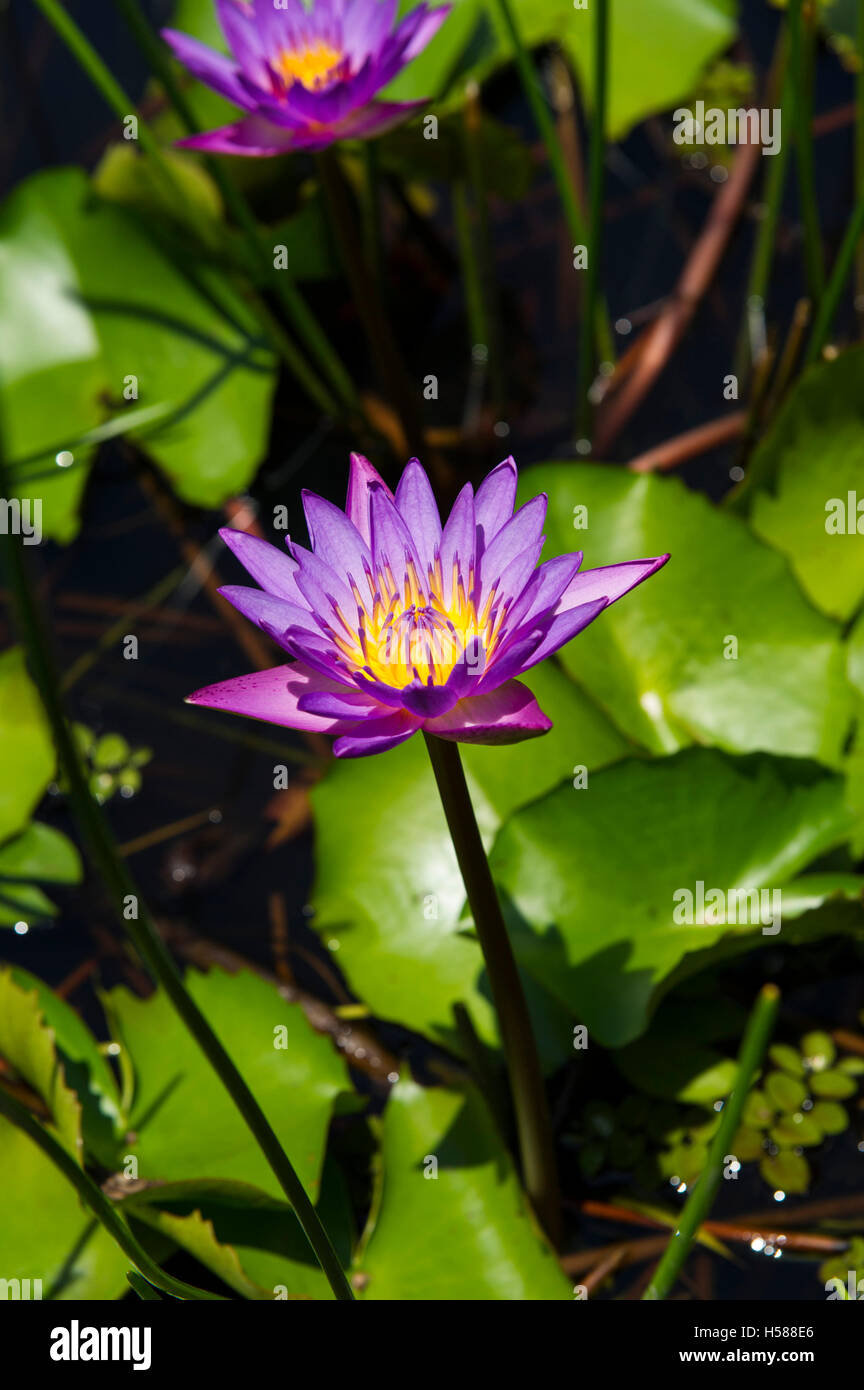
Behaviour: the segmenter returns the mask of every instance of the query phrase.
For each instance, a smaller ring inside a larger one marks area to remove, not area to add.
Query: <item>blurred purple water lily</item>
[[[215,153],[267,156],[293,149],[322,149],[337,140],[372,136],[394,125],[427,102],[400,103],[374,100],[377,94],[428,45],[449,11],[450,4],[432,11],[422,2],[393,29],[398,0],[316,0],[310,10],[299,0],[215,0],[230,58],[187,35],[167,28],[161,32],[181,63],[198,79],[248,113],[238,122],[181,140],[178,144]]]
[[[294,663],[232,679],[194,692],[187,702],[237,713],[276,724],[334,735],[336,756],[358,756],[389,750],[421,729],[452,741],[491,744],[510,743],[545,733],[552,726],[529,689],[515,678],[572,639],[606,607],[661,568],[669,555],[580,571],[581,551],[537,564],[544,542],[545,494],[533,498],[513,514],[518,473],[511,457],[488,474],[475,495],[470,483],[462,489],[443,529],[428,477],[416,458],[408,463],[394,495],[365,457],[352,455],[346,512],[311,492],[302,493],[311,550],[287,539],[288,554],[244,532],[224,529],[219,533],[261,589],[229,585],[219,592],[295,658]]]

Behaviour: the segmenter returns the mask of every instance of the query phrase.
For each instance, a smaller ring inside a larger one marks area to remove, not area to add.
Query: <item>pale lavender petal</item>
[[[354,686],[351,674],[344,664],[342,655],[332,642],[320,632],[310,632],[306,627],[294,626],[283,628],[271,627],[266,619],[262,619],[261,629],[300,662],[337,683]]]
[[[395,41],[403,45],[402,58],[404,63],[409,62],[426,47],[438,31],[453,6],[448,4],[431,12],[425,4],[421,4],[408,14],[397,28],[393,36]]]
[[[240,80],[235,61],[182,32],[166,28],[161,31],[162,36],[169,45],[177,58],[193,76],[225,97],[234,104],[246,110],[255,110],[256,103]]]
[[[350,456],[349,482],[346,503],[346,513],[366,543],[371,547],[370,489],[379,488],[392,498],[393,494],[380,475],[366,457],[353,452]]]
[[[387,751],[408,739],[421,727],[421,721],[407,710],[401,710],[382,719],[370,719],[358,725],[354,731],[337,739],[332,748],[336,757],[350,757],[365,756]]]
[[[274,596],[286,599],[304,608],[309,607],[296,583],[297,562],[275,546],[245,532],[226,527],[219,530],[220,537],[256,582]]]
[[[505,629],[508,635],[522,627],[531,625],[544,616],[550,615],[581,564],[582,552],[554,557],[542,565],[533,573],[521,594],[509,607],[505,621]]]
[[[496,584],[502,572],[512,560],[540,539],[545,519],[547,499],[545,494],[539,494],[524,505],[498,532],[485,549],[480,561],[480,581],[481,595],[485,596],[491,587]]]
[[[290,540],[286,540],[293,557],[298,563],[296,574],[297,587],[306,600],[313,613],[329,623],[337,606],[348,621],[357,613],[357,605],[349,588],[340,575],[317,554]]]
[[[609,599],[602,597],[558,613],[549,623],[542,642],[522,668],[527,669],[554,652],[568,642],[586,627],[608,605]]]
[[[335,571],[352,578],[360,589],[369,588],[366,580],[373,567],[372,552],[357,529],[344,512],[325,499],[303,488],[301,495],[310,538],[314,552]]]
[[[530,629],[524,628],[518,638],[508,643],[505,649],[496,650],[476,687],[476,694],[485,693],[494,689],[523,672],[535,663],[537,652],[546,635],[543,628]]]
[[[215,0],[220,24],[228,46],[245,76],[259,87],[266,90],[269,86],[268,70],[264,55],[262,28],[256,21],[253,7],[242,0]]]
[[[454,570],[461,576],[464,588],[468,592],[470,573],[474,561],[476,532],[473,490],[470,483],[466,483],[458,495],[443,529],[440,548],[441,569],[445,601],[449,603],[452,597]]]
[[[535,571],[543,546],[545,538],[541,535],[538,539],[528,546],[505,566],[496,583],[496,592],[503,597],[521,596]]]
[[[388,563],[397,586],[401,583],[406,561],[410,558],[419,574],[422,568],[414,540],[405,522],[396,507],[395,502],[390,496],[379,489],[373,489],[370,499],[372,542],[375,570],[382,570]]]
[[[395,494],[395,504],[413,537],[423,568],[431,567],[441,542],[442,530],[438,509],[430,482],[417,458],[409,461],[402,475]]]
[[[670,557],[666,554],[656,558],[631,561],[580,571],[575,576],[563,594],[559,606],[562,611],[600,596],[605,596],[611,604],[663,567]]]
[[[346,8],[342,24],[343,42],[346,51],[352,59],[354,69],[359,68],[365,59],[379,50],[392,27],[398,6],[398,0],[380,0],[369,5],[368,0],[354,0]]]
[[[329,733],[342,733],[350,721],[330,718],[299,710],[299,700],[313,690],[338,689],[337,684],[296,662],[240,676],[197,690],[187,698],[186,703],[205,706],[292,728]]]
[[[241,613],[269,635],[276,636],[279,645],[283,645],[282,634],[291,627],[299,628],[319,638],[323,635],[314,617],[308,609],[260,590],[244,586],[220,586],[219,593]]]
[[[517,488],[517,471],[514,459],[510,456],[488,474],[478,488],[475,500],[475,514],[478,531],[478,550],[486,549],[493,538],[513,515]]]
[[[450,711],[436,719],[426,721],[424,728],[428,732],[451,741],[484,744],[508,744],[543,734],[552,727],[552,721],[543,713],[531,691],[517,680],[511,680],[492,692],[464,698]]]

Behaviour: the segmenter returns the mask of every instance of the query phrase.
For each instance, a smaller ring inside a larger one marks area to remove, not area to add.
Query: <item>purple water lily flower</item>
[[[518,475],[512,457],[495,467],[475,493],[469,483],[462,489],[443,529],[429,480],[417,459],[409,461],[394,495],[366,458],[353,454],[345,512],[312,492],[302,493],[311,550],[287,539],[288,554],[246,533],[226,528],[219,533],[261,588],[226,585],[219,592],[294,658],[294,662],[197,690],[187,702],[237,713],[280,725],[334,735],[336,756],[359,756],[389,750],[421,729],[452,741],[489,744],[509,743],[542,734],[552,727],[530,690],[515,678],[569,641],[605,608],[665,565],[668,555],[581,571],[582,552],[556,557],[539,566],[547,499],[542,493],[513,513]]]
[[[215,0],[231,58],[180,32],[166,28],[161,32],[182,64],[196,77],[248,113],[241,121],[178,141],[180,145],[216,153],[267,156],[298,149],[321,149],[339,139],[368,137],[389,128],[426,103],[422,101],[399,103],[373,99],[431,41],[448,13],[451,5],[432,10],[422,2],[393,30],[398,0],[316,0],[310,10],[299,0]]]

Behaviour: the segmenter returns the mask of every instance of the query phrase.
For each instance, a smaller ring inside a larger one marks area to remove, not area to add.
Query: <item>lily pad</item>
[[[195,505],[214,506],[249,483],[266,451],[270,403],[275,379],[273,358],[259,347],[248,309],[228,279],[199,266],[196,288],[166,258],[126,209],[95,200],[83,170],[63,168],[44,171],[20,183],[0,212],[0,360],[7,445],[19,495],[43,500],[43,535],[67,542],[77,531],[77,511],[93,452],[88,433],[128,412],[130,433],[167,474],[179,496]]]
[[[721,511],[674,479],[632,474],[605,465],[548,464],[524,471],[519,482],[523,499],[545,490],[548,494],[547,547],[551,554],[583,549],[587,568],[671,551],[670,564],[604,613],[560,653],[564,664],[624,733],[657,752],[671,752],[692,742],[713,743],[729,751],[768,751],[838,763],[852,712],[852,696],[844,676],[845,656],[837,623],[816,612],[801,593],[782,556],[755,538],[741,519]]]
[[[39,695],[27,672],[22,648],[14,646],[0,653],[0,764],[4,773],[0,787],[0,843],[24,828],[53,775],[56,759],[47,721]]]
[[[138,1139],[130,1142],[129,1153],[138,1157],[138,1178],[149,1180],[224,1178],[253,1184],[271,1196],[284,1196],[267,1162],[217,1076],[161,991],[142,1001],[121,986],[106,995],[107,1012],[133,1064],[136,1082],[130,1124]],[[329,1123],[337,1097],[350,1088],[345,1065],[328,1040],[312,1030],[300,1005],[288,1004],[273,986],[250,972],[228,974],[214,969],[207,974],[188,973],[187,986],[257,1098],[313,1201],[317,1194]]]
[[[705,949],[721,942],[731,950],[748,951],[783,932],[779,919],[771,924],[773,893],[816,856],[843,839],[848,830],[841,778],[811,768],[806,776],[798,766],[763,758],[736,761],[712,750],[695,749],[652,763],[629,759],[594,775],[587,795],[562,787],[514,814],[498,837],[492,857],[493,871],[527,927],[514,939],[522,966],[589,1027],[590,1035],[606,1045],[619,1046],[643,1033],[650,1012],[674,974],[677,980],[703,966]],[[704,893],[718,888],[730,910],[699,924],[698,884]],[[749,899],[748,922],[739,920],[738,898],[728,898],[732,889],[764,890],[767,898]]]
[[[385,1113],[382,1138],[382,1188],[363,1250],[356,1261],[355,1284],[364,1298],[375,1300],[424,1301],[543,1301],[572,1299],[572,1290],[527,1207],[511,1162],[480,1096],[472,1090],[425,1089],[410,1081],[401,1081],[392,1090]]]
[[[855,348],[841,354],[835,361],[814,365],[796,384],[754,456],[751,471],[761,484],[752,499],[750,518],[753,530],[785,555],[799,583],[817,607],[833,617],[847,620],[864,599],[864,348]]]

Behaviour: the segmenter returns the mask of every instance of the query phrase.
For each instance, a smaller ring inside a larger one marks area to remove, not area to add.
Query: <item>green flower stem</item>
[[[4,535],[2,542],[19,631],[25,644],[32,673],[44,704],[79,830],[108,891],[116,913],[123,922],[137,950],[225,1086],[287,1196],[337,1299],[350,1300],[354,1297],[324,1227],[269,1122],[225,1048],[185,988],[179,971],[158,933],[135,882],[120,854],[103,813],[91,794],[62,705],[58,677],[24,562],[22,546],[17,537]],[[5,496],[13,496],[4,462],[0,458],[0,488]],[[127,916],[123,908],[133,904],[138,916]]]
[[[823,292],[825,281],[820,228],[815,188],[812,125],[812,88],[815,33],[812,17],[804,15],[804,0],[789,0],[788,12],[790,73],[793,89],[793,112],[800,207],[804,230],[804,252],[806,276],[810,298],[817,304]]]
[[[330,147],[317,155],[318,171],[330,214],[330,223],[352,294],[374,360],[381,385],[398,417],[409,449],[418,457],[424,453],[424,441],[418,401],[412,389],[388,319],[354,231],[357,221],[350,191],[336,151]]]
[[[589,191],[588,262],[582,310],[577,391],[577,434],[580,439],[588,434],[591,411],[588,392],[596,370],[594,330],[598,313],[602,248],[605,138],[609,53],[609,0],[594,0],[592,65],[593,85],[589,149]]]
[[[586,226],[554,122],[546,102],[533,61],[521,35],[509,0],[495,0],[514,48],[514,55],[524,91],[545,147],[573,245],[586,244]],[[597,342],[597,351],[603,360],[614,361],[614,349],[604,305],[599,307],[594,326]]]
[[[466,183],[461,179],[452,186],[452,204],[464,286],[467,315],[472,349],[479,344],[489,348],[489,325],[470,211]]]
[[[747,311],[753,300],[765,305],[776,242],[776,236],[787,177],[791,141],[781,136],[780,148],[775,155],[767,158],[764,188],[764,212],[757,227],[745,301],[745,312],[736,347],[735,374],[740,382],[745,375],[751,357]],[[788,60],[788,33],[784,25],[777,41],[767,99],[772,106],[780,95],[780,133],[789,131],[792,114],[792,86]]]
[[[723,1108],[721,1121],[710,1146],[706,1163],[687,1200],[677,1227],[658,1265],[651,1283],[643,1296],[645,1300],[663,1300],[672,1290],[698,1231],[710,1212],[721,1180],[726,1156],[732,1152],[731,1146],[740,1123],[741,1116],[748,1093],[761,1063],[776,1020],[780,996],[776,985],[766,984],[759,993],[747,1024],[738,1058],[738,1068],[732,1091]]]
[[[135,114],[138,121],[138,136],[141,147],[152,157],[173,197],[185,196],[161,147],[129,97],[59,0],[36,0],[37,5],[119,119]],[[345,403],[353,406],[356,400],[352,385],[323,332],[285,271],[273,271],[272,283],[299,332],[325,368]],[[336,400],[320,381],[303,356],[284,332],[274,336],[272,324],[261,311],[262,307],[256,295],[250,292],[247,297],[269,341],[315,403],[329,414],[339,415],[339,407]],[[254,216],[242,196],[213,160],[209,168],[234,216],[250,243],[257,259],[270,265]],[[185,275],[184,267],[177,262],[176,268]]]
[[[0,1087],[0,1112],[35,1143],[75,1189],[82,1201],[149,1283],[178,1299],[225,1301],[221,1295],[205,1291],[174,1278],[161,1269],[139,1244],[117,1207],[109,1201],[98,1186],[54,1136],[36,1120],[19,1100]]]
[[[543,1079],[525,996],[471,802],[457,743],[425,734],[427,747],[489,978],[508,1069],[525,1187],[537,1216],[553,1244],[557,1242],[560,1222],[560,1199],[554,1147]]]
[[[818,358],[826,344],[843,291],[851,272],[856,250],[864,233],[864,193],[858,199],[838,253],[824,294],[820,302],[805,356],[805,366],[811,364]]]

